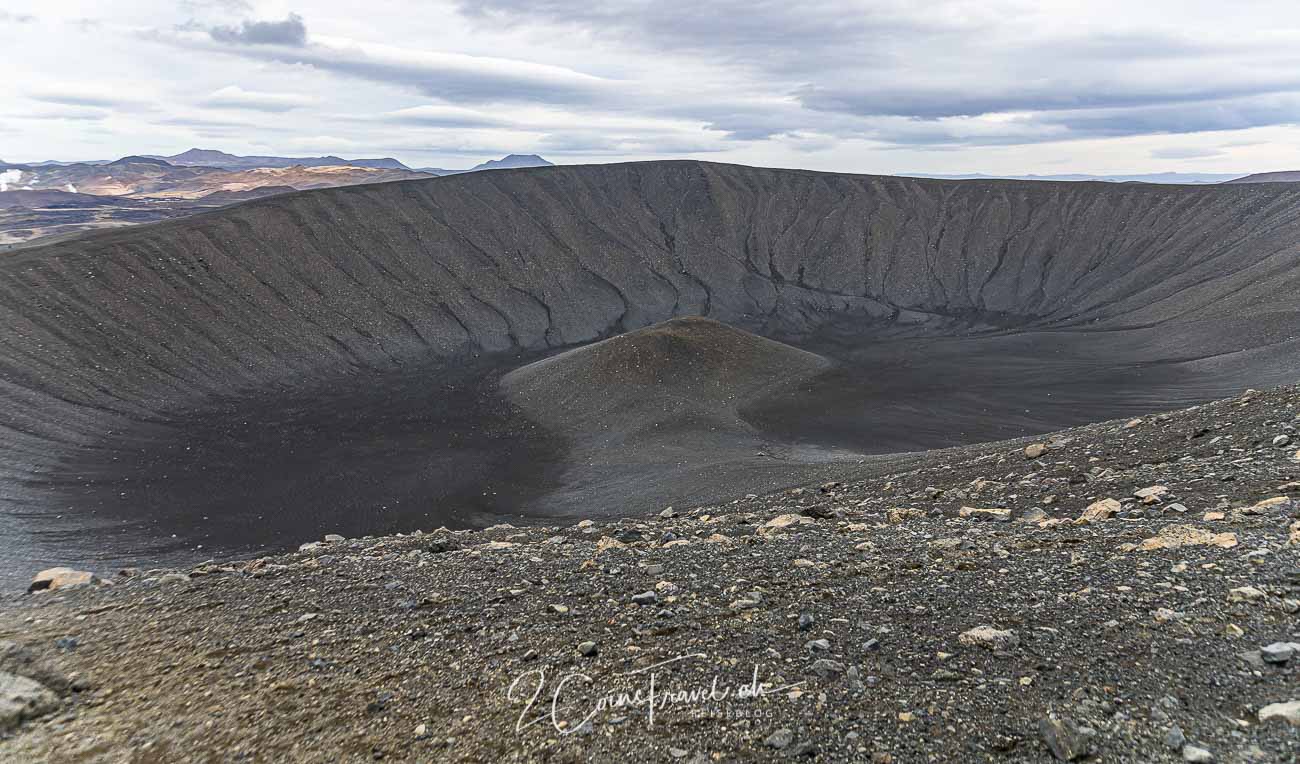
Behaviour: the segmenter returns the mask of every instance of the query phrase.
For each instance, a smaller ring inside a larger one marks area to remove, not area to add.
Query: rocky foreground
[[[0,759],[7,761],[739,761],[770,758],[887,762],[940,761],[1295,762],[1300,756],[1300,389],[1284,388],[1142,419],[1093,425],[1038,439],[954,449],[870,465],[825,485],[619,522],[325,540],[288,555],[174,571],[129,571],[102,582],[68,573],[39,578],[46,590],[11,598],[0,607]]]

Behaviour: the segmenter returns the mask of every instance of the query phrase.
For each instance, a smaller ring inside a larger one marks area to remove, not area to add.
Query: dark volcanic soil
[[[1176,761],[1295,762],[1300,755],[1300,555],[1300,389],[1284,388],[1163,415],[1092,425],[1029,441],[986,444],[828,470],[823,483],[680,513],[560,525],[333,540],[288,555],[208,564],[178,572],[135,571],[107,585],[13,597],[0,606],[0,640],[0,669],[36,678],[51,690],[33,700],[38,715],[0,745],[3,761],[163,762],[522,761],[733,762],[759,760],[910,762]],[[754,681],[767,684],[757,698],[740,692]],[[645,701],[654,680],[654,718]]]
[[[217,554],[256,554],[295,548],[304,535],[390,533],[431,526],[480,527],[517,517],[521,508],[554,486],[567,449],[565,443],[523,417],[495,392],[500,366],[465,361],[460,367],[394,373],[379,379],[366,375],[340,380],[327,388],[218,402],[159,421],[133,423],[65,460],[58,471],[20,487],[8,503],[26,510],[9,516],[0,581],[15,588],[35,569],[67,563],[100,568],[192,563]]]

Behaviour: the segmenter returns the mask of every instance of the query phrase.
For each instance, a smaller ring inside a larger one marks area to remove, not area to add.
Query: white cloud
[[[215,91],[201,101],[201,105],[218,108],[245,109],[259,111],[278,113],[310,105],[315,100],[310,97],[291,93],[280,93],[246,90],[236,85],[229,85]]]

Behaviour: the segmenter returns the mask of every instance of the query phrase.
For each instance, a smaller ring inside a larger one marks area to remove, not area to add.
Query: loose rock
[[[25,721],[33,719],[56,710],[59,705],[59,698],[52,690],[31,679],[6,672],[0,672],[0,731],[12,730]]]
[[[776,517],[764,524],[760,530],[761,533],[769,533],[778,532],[796,526],[806,524],[815,524],[816,521],[809,517],[799,514],[784,514]]]
[[[1278,664],[1284,664],[1291,660],[1294,655],[1300,650],[1300,644],[1294,643],[1276,642],[1260,648],[1261,659],[1267,663]]]
[[[1266,722],[1274,720],[1280,720],[1296,726],[1300,726],[1300,699],[1270,704],[1262,707],[1257,714],[1261,722]]]
[[[1009,519],[1011,515],[1011,510],[1004,508],[979,508],[964,506],[959,509],[959,516],[965,518],[979,519],[999,521]]]
[[[1151,551],[1189,546],[1213,546],[1223,548],[1232,548],[1238,544],[1237,534],[1229,532],[1216,534],[1189,525],[1171,525],[1162,528],[1155,537],[1149,538],[1139,544],[1137,548],[1142,551]]]
[[[29,592],[52,590],[82,586],[97,585],[101,583],[101,579],[95,574],[91,572],[64,567],[56,567],[40,571],[32,580],[28,588]]]
[[[1081,524],[1100,522],[1108,520],[1122,509],[1122,504],[1115,499],[1107,498],[1095,502],[1087,506],[1082,514],[1075,522]]]
[[[981,647],[992,650],[1004,650],[1019,645],[1019,640],[1014,631],[999,629],[989,626],[981,626],[969,630],[959,635],[959,642],[964,645]]]
[[[1061,761],[1071,761],[1086,755],[1088,748],[1088,740],[1075,723],[1067,719],[1045,718],[1040,720],[1038,726],[1039,732],[1054,757]]]

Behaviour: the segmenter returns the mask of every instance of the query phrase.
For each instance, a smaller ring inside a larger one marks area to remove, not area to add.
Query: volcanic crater
[[[1008,438],[1230,395],[1244,388],[1294,382],[1300,369],[1300,191],[1284,183],[1198,187],[1129,184],[920,180],[673,161],[513,170],[288,194],[168,222],[80,237],[0,257],[0,567],[16,580],[48,563],[95,566],[172,563],[289,546],[330,532],[357,535],[569,517],[633,515],[813,481],[828,469],[868,472],[927,449]]]

